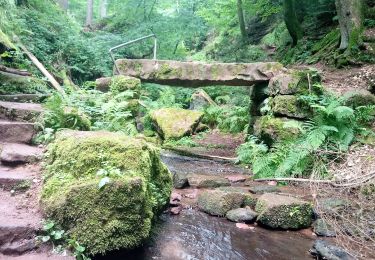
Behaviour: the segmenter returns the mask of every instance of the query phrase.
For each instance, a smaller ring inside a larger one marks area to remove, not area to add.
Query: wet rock
[[[336,246],[333,245],[326,241],[322,240],[316,240],[314,243],[313,248],[310,250],[311,254],[318,257],[318,259],[337,260],[354,260],[354,258],[349,255],[343,248]]]
[[[328,237],[335,237],[336,235],[336,234],[332,227],[322,219],[319,219],[314,222],[313,227],[314,233],[319,236]]]
[[[173,174],[173,184],[174,188],[178,189],[182,189],[189,185],[187,175],[189,174],[178,172],[177,172]]]
[[[236,227],[240,229],[247,230],[254,230],[255,228],[243,223],[236,223]]]
[[[199,90],[193,94],[191,98],[189,110],[201,110],[205,108],[206,106],[215,105],[217,105],[216,104],[207,93],[203,90]]]
[[[374,95],[370,92],[366,90],[362,90],[358,91],[354,91],[346,94],[344,98],[345,98],[345,105],[348,106],[355,108],[361,106],[375,105],[375,95]]]
[[[278,118],[267,116],[263,116],[256,119],[254,126],[254,134],[257,136],[268,145],[271,145],[277,141],[292,139],[298,137],[301,131],[300,130],[302,125],[299,121],[291,119],[285,118]]]
[[[188,177],[188,182],[191,187],[204,188],[215,188],[225,186],[230,186],[230,182],[225,178],[218,176],[207,175],[193,174],[189,174]]]
[[[278,187],[274,186],[266,185],[259,185],[261,186],[256,186],[250,187],[249,191],[254,194],[258,194],[271,193],[279,192],[280,191]]]
[[[310,90],[315,93],[320,93],[322,90],[314,86],[316,83],[320,83],[321,79],[319,75],[316,70],[310,69],[305,70],[299,70],[301,71],[293,70],[288,70],[278,74],[270,80],[268,87],[268,92],[270,96],[283,95],[308,94]]]
[[[174,206],[178,206],[180,203],[182,199],[182,197],[179,193],[175,192],[172,192],[170,200],[170,205]]]
[[[179,215],[181,212],[183,208],[180,206],[176,206],[178,207],[174,207],[170,208],[170,213],[173,215]]]
[[[166,140],[171,139],[179,139],[186,135],[190,135],[195,132],[196,128],[200,122],[203,116],[203,112],[182,109],[176,108],[166,108],[162,109],[156,110],[151,113],[151,117],[156,128],[161,137]]]
[[[310,116],[311,114],[307,106],[303,104],[303,103],[299,101],[297,96],[289,95],[280,95],[275,97],[270,101],[271,111],[274,115],[279,116],[284,116],[292,118],[303,119],[304,119]]]
[[[241,175],[229,175],[224,177],[229,180],[232,183],[236,183],[245,182],[248,178],[247,176]]]
[[[255,208],[257,202],[257,198],[256,198],[245,190],[239,187],[221,187],[217,189],[219,190],[231,193],[240,193],[242,197],[243,195],[244,197],[242,207],[247,207],[247,206],[253,209]]]
[[[226,218],[234,222],[244,222],[246,223],[254,221],[257,218],[258,214],[249,208],[248,207],[246,208],[240,208],[228,211],[226,215]]]
[[[278,229],[300,229],[305,228],[311,226],[312,222],[313,211],[311,203],[292,197],[283,195],[279,195],[270,193],[267,193],[258,198],[256,210],[259,214],[257,221],[266,226],[271,228]]]
[[[37,147],[33,147],[28,145],[20,144],[5,144],[1,152],[0,158],[2,162],[10,164],[27,163],[33,163],[38,161],[42,159],[43,155],[43,150]]]
[[[202,192],[198,196],[198,207],[203,211],[209,214],[217,216],[225,216],[227,212],[233,209],[240,208],[243,203],[245,196],[240,193],[228,192],[223,191],[219,190],[211,190]]]

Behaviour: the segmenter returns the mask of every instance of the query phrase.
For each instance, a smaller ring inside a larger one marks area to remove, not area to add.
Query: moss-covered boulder
[[[179,139],[190,134],[194,133],[201,120],[203,116],[203,112],[182,109],[178,108],[165,108],[156,110],[151,113],[151,118],[156,129],[162,138],[166,140],[171,139]]]
[[[257,221],[266,226],[271,228],[278,229],[298,229],[310,227],[312,223],[313,211],[312,203],[298,199],[293,197],[268,193],[259,197],[256,207],[256,210],[259,214]]]
[[[210,190],[202,192],[198,196],[198,207],[203,211],[211,215],[220,216],[225,216],[227,212],[233,209],[240,208],[244,201],[245,197],[242,193],[232,192],[228,192],[221,190]]]
[[[268,93],[270,96],[283,95],[307,94],[310,92],[317,93],[317,94],[321,93],[322,89],[318,86],[321,81],[321,77],[317,71],[313,69],[306,69],[304,70],[288,70],[278,74],[271,79],[268,86]]]
[[[248,192],[246,188],[241,187],[229,186],[230,187],[222,186],[224,187],[219,187],[217,190],[223,191],[229,193],[240,193],[243,198],[244,198],[241,206],[244,207],[249,207],[254,210],[257,202],[257,198],[253,195]]]
[[[272,113],[277,116],[284,116],[293,118],[302,119],[308,118],[311,114],[308,107],[300,101],[299,101],[297,96],[291,95],[279,95],[271,99],[270,104]]]
[[[365,90],[361,90],[359,91],[355,91],[347,93],[344,97],[345,101],[345,105],[348,106],[355,108],[361,106],[375,105],[375,95],[374,95],[370,92]]]
[[[301,126],[301,122],[292,119],[284,118],[277,118],[269,116],[263,116],[258,118],[255,122],[254,127],[254,134],[267,144],[270,145],[277,141],[293,139],[298,137],[300,133]]]
[[[216,105],[216,104],[208,94],[203,90],[198,90],[198,91],[194,93],[191,97],[190,105],[189,109],[192,110],[201,110],[208,106],[212,105]]]
[[[161,211],[168,201],[171,192],[172,180],[170,172],[160,160],[158,149],[142,140],[131,138],[121,134],[106,132],[93,132],[63,131],[57,135],[56,140],[48,146],[48,152],[46,162],[45,178],[41,198],[41,204],[45,213],[45,217],[53,220],[68,232],[69,236],[85,246],[89,254],[100,254],[119,249],[130,249],[138,246],[149,236],[154,216]]]
[[[110,87],[109,85],[109,90],[115,94],[117,94],[123,92],[127,90],[130,90],[135,92],[138,93],[141,86],[141,83],[140,79],[132,77],[121,75],[117,75],[112,77]]]

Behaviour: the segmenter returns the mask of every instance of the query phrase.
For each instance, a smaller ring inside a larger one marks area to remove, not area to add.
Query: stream
[[[155,259],[166,260],[239,260],[262,259],[311,259],[309,252],[314,240],[299,232],[275,231],[269,230],[256,226],[251,230],[238,229],[235,223],[229,221],[224,218],[214,217],[193,209],[187,209],[182,211],[180,215],[174,216],[167,214],[162,215],[149,241],[141,248],[129,252],[115,252],[104,257],[95,257],[99,260],[116,259],[143,260]],[[177,155],[170,152],[163,152],[162,159],[172,172],[181,171],[195,173],[220,174],[242,174],[247,171],[227,163],[217,162]]]

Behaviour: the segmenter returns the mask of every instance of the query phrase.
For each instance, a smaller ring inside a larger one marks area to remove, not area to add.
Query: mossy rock
[[[268,193],[259,197],[256,207],[256,210],[259,214],[257,221],[266,226],[270,228],[277,229],[282,229],[286,230],[290,229],[295,230],[310,227],[312,223],[313,212],[313,208],[311,203],[306,201],[300,200],[296,198],[288,196]]]
[[[140,79],[132,77],[121,75],[117,75],[112,77],[111,83],[109,87],[109,89],[112,93],[117,94],[118,94],[127,90],[130,90],[135,92],[138,93],[141,86],[141,82]]]
[[[158,149],[142,140],[131,138],[122,134],[106,132],[92,132],[64,131],[57,134],[55,141],[49,145],[46,161],[45,179],[41,197],[41,205],[45,213],[45,217],[53,220],[65,230],[71,238],[76,240],[86,248],[88,255],[103,254],[111,251],[121,249],[130,249],[140,246],[149,236],[154,217],[162,210],[168,201],[171,192],[172,180],[170,172],[161,161]],[[104,170],[109,171],[109,183],[100,188],[99,184],[104,178],[97,173]]]
[[[361,106],[375,105],[375,94],[374,96],[371,92],[364,90],[360,90],[362,91],[355,91],[347,93],[344,98],[345,98],[345,105],[354,108]]]
[[[239,193],[244,197],[241,207],[249,207],[254,210],[257,202],[257,197],[254,196],[247,191],[239,187],[235,187],[231,186],[232,187],[221,187],[217,189],[228,193]]]
[[[227,212],[233,209],[240,208],[243,203],[245,197],[242,193],[232,192],[228,192],[220,190],[210,190],[202,192],[198,196],[198,207],[203,211],[211,215],[218,216],[225,216]]]
[[[295,94],[305,95],[310,93],[321,94],[323,90],[319,87],[319,83],[321,83],[321,77],[317,71],[313,69],[306,69],[304,70],[291,70],[285,71],[277,75],[270,80],[268,87],[268,93],[270,96],[283,95],[297,95]]]
[[[230,186],[230,184],[229,180],[223,177],[217,176],[208,175],[196,174],[189,174],[188,176],[188,180],[189,186],[193,187],[202,188],[215,188],[225,186]]]
[[[216,105],[216,104],[208,94],[203,90],[198,90],[198,91],[194,93],[191,97],[190,105],[189,109],[192,110],[202,110],[206,107],[212,105]]]
[[[15,45],[11,42],[8,36],[0,29],[0,54],[3,53],[8,50],[16,49]]]
[[[284,116],[293,118],[302,119],[308,118],[311,114],[308,107],[298,100],[298,97],[293,95],[278,95],[271,99],[270,103],[271,109],[274,115],[279,116]]]
[[[179,139],[185,136],[190,135],[195,132],[195,130],[199,124],[203,116],[203,112],[182,109],[178,108],[165,108],[163,109],[156,110],[151,113],[151,118],[157,131],[164,140],[173,139]]]
[[[90,117],[83,112],[78,109],[74,107],[65,107],[63,111],[63,116],[64,122],[62,122],[62,125],[67,128],[79,130],[83,130],[85,131],[90,130],[91,126],[91,122]]]
[[[301,126],[302,123],[296,120],[285,118],[279,118],[268,116],[263,116],[258,118],[255,122],[254,127],[254,134],[257,136],[268,145],[271,145],[277,141],[294,139],[299,137]]]

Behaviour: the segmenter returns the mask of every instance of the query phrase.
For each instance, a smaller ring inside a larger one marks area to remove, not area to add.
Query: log
[[[15,37],[20,47],[28,57],[33,63],[41,72],[48,80],[52,86],[53,87],[60,93],[64,96],[66,95],[65,92],[61,86],[56,80],[47,70],[44,66],[28,49],[21,43],[17,37]]]
[[[33,75],[29,72],[27,71],[17,70],[19,69],[9,68],[5,66],[1,65],[0,66],[0,71],[6,72],[12,74],[14,74],[22,76],[31,76]]]

